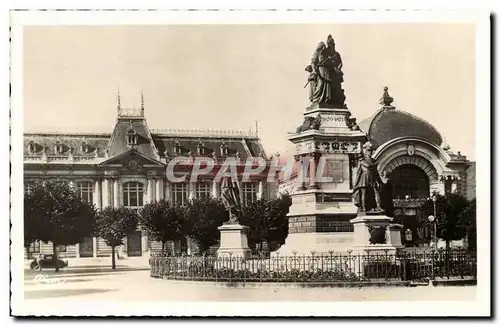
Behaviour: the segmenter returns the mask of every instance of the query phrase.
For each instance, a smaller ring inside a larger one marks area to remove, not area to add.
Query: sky
[[[426,23],[352,24],[235,25],[65,26],[31,26],[24,29],[23,87],[24,101],[24,132],[42,131],[79,132],[111,132],[116,120],[116,90],[120,90],[122,107],[140,107],[142,90],[144,94],[146,119],[150,128],[217,129],[254,130],[256,120],[261,141],[267,153],[291,153],[291,144],[285,137],[302,124],[304,108],[309,105],[308,90],[303,88],[308,78],[304,68],[309,63],[317,44],[331,34],[343,59],[344,87],[348,109],[359,122],[375,113],[380,107],[379,102],[384,86],[388,86],[396,107],[425,119],[438,129],[454,151],[460,151],[471,160],[475,160],[475,25]]]

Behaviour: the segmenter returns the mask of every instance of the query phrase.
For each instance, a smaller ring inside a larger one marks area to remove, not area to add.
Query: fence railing
[[[333,253],[325,255],[308,255],[278,256],[266,258],[261,256],[247,259],[240,257],[185,256],[174,257],[158,254],[151,257],[150,262],[151,277],[182,280],[228,282],[347,282],[427,280],[438,278],[455,278],[476,277],[476,256],[474,252],[457,250],[432,252],[433,251],[415,252],[402,250],[394,254],[384,253]]]

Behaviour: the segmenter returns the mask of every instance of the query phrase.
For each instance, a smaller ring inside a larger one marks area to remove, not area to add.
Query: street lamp
[[[436,252],[437,252],[438,248],[437,239],[437,221],[435,217],[436,216],[430,215],[428,218],[429,222],[433,223],[434,229],[434,244]]]

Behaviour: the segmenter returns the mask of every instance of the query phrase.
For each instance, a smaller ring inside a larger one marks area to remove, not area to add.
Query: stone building
[[[256,134],[231,131],[175,130],[150,130],[144,115],[144,105],[139,109],[123,109],[118,105],[117,119],[114,129],[111,133],[63,134],[49,132],[24,134],[24,182],[25,192],[30,192],[30,183],[37,180],[57,179],[68,183],[86,200],[93,203],[98,209],[110,206],[118,207],[122,206],[138,209],[147,203],[164,198],[180,206],[190,199],[205,196],[219,197],[221,185],[213,180],[220,164],[228,157],[234,158],[238,162],[238,174],[242,173],[245,160],[251,157],[260,157],[267,159],[263,148]],[[102,239],[89,237],[81,243],[70,246],[60,246],[59,251],[60,257],[103,257],[111,255],[111,250]],[[277,196],[277,184],[267,183],[267,170],[260,174],[251,176],[248,182],[241,183],[240,188],[243,203],[260,198]],[[146,256],[153,250],[161,250],[161,244],[151,241],[139,230],[127,236],[119,252],[119,256]],[[193,166],[193,159],[200,156],[209,156],[217,162],[213,173],[199,176],[197,182],[189,182],[189,172]],[[186,182],[172,183],[167,178],[167,163],[177,157],[189,158],[175,165],[174,172],[187,175]],[[36,242],[29,248],[30,255],[40,253],[52,253],[52,245]],[[170,244],[167,250],[179,252],[181,245],[186,246],[188,252],[194,250],[190,241],[182,241],[182,243]]]

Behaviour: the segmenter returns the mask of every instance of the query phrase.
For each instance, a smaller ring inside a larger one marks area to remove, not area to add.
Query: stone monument
[[[357,251],[386,253],[391,250],[391,254],[397,249],[402,247],[401,240],[401,233],[402,225],[396,224],[392,224],[393,218],[387,215],[392,215],[393,208],[392,203],[392,194],[385,189],[389,186],[389,180],[385,177],[386,181],[384,182],[378,172],[377,163],[372,157],[373,151],[373,147],[370,142],[366,142],[363,146],[363,154],[359,160],[357,165],[352,197],[354,205],[358,208],[357,217],[350,221],[354,226],[353,251]]]
[[[309,255],[313,252],[319,254],[333,251],[346,251],[352,248],[353,236],[351,220],[356,217],[357,211],[351,200],[354,173],[358,157],[361,152],[362,145],[366,140],[365,134],[359,130],[356,122],[345,104],[345,96],[342,87],[343,77],[341,56],[336,49],[333,37],[329,34],[326,43],[320,42],[314,52],[310,63],[305,70],[309,73],[306,86],[309,86],[309,97],[311,104],[304,110],[304,122],[288,138],[296,147],[295,158],[300,166],[299,177],[295,179],[297,191],[291,194],[292,202],[288,216],[289,233],[285,243],[275,254],[282,255],[302,254]]]
[[[225,206],[229,213],[229,220],[217,229],[220,231],[220,246],[217,252],[218,257],[238,257],[246,259],[251,256],[251,251],[248,245],[247,233],[249,228],[240,224],[239,223],[238,215],[241,207],[241,200],[239,196],[239,190],[237,182],[233,182],[230,177],[224,177],[222,181],[222,199]]]

